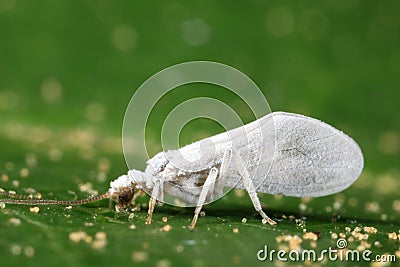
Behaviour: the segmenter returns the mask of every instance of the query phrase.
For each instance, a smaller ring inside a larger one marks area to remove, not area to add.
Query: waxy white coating
[[[245,163],[246,168],[255,187],[257,192],[300,197],[317,197],[337,193],[347,188],[359,177],[364,165],[362,152],[356,142],[344,133],[321,121],[301,115],[282,112],[274,112],[244,126],[199,141],[176,150],[159,153],[147,162],[147,167],[145,171],[131,170],[111,183],[109,192],[113,194],[120,187],[130,186],[132,182],[140,185],[150,195],[156,179],[160,179],[165,193],[178,198],[185,202],[187,206],[196,206],[201,189],[200,184],[204,184],[211,168],[219,169],[226,151],[232,148],[236,150]],[[245,188],[236,166],[232,163],[228,169],[226,177],[223,181],[223,187],[236,188]],[[207,203],[216,199],[219,195],[208,198]]]

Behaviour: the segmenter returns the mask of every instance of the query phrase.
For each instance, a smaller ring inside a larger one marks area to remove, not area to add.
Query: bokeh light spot
[[[266,28],[269,33],[276,37],[283,37],[288,35],[292,33],[294,29],[294,16],[292,12],[286,8],[284,7],[278,7],[269,11],[268,10],[266,21]]]
[[[182,25],[182,37],[189,45],[194,46],[199,46],[204,44],[208,42],[210,38],[211,32],[211,28],[202,20],[198,18],[196,18],[189,20],[185,21]]]
[[[48,103],[56,103],[60,101],[62,94],[62,86],[60,82],[56,79],[54,78],[50,78],[42,82],[41,89],[41,95],[44,101]]]
[[[133,49],[136,45],[137,41],[137,37],[138,37],[136,32],[133,28],[128,25],[121,25],[114,28],[112,36],[112,40],[117,49],[118,49],[124,52],[127,52]]]

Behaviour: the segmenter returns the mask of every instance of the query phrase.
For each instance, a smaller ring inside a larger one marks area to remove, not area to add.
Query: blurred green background
[[[64,199],[83,198],[93,193],[106,191],[111,180],[127,171],[121,147],[121,130],[125,108],[136,89],[150,76],[168,66],[192,60],[207,60],[220,62],[237,68],[253,79],[268,99],[271,109],[299,113],[324,120],[352,136],[359,144],[365,154],[365,169],[358,181],[349,189],[337,195],[312,200],[260,195],[268,214],[281,221],[276,227],[263,224],[243,191],[236,191],[205,208],[206,217],[201,217],[193,233],[187,229],[193,210],[166,206],[156,208],[153,225],[145,226],[147,196],[138,199],[143,209],[132,219],[125,215],[116,216],[107,201],[69,209],[62,207],[41,207],[38,214],[31,212],[28,207],[8,205],[0,211],[0,254],[2,266],[51,266],[94,266],[100,264],[162,266],[251,266],[268,264],[257,260],[256,254],[265,244],[274,249],[287,247],[288,242],[278,242],[279,236],[286,235],[303,237],[303,231],[320,233],[316,248],[320,250],[336,243],[331,233],[343,233],[349,241],[349,248],[361,250],[369,245],[374,255],[387,253],[400,256],[400,241],[388,238],[389,233],[399,233],[400,205],[400,115],[398,111],[400,72],[400,1],[373,1],[346,0],[314,1],[267,1],[257,0],[240,3],[236,1],[154,1],[136,4],[132,1],[43,1],[0,0],[0,171],[2,188],[27,195],[35,190],[47,198]],[[236,109],[246,123],[253,119],[246,108],[235,96],[206,85],[192,85],[178,89],[165,97],[152,113],[148,139],[152,155],[159,151],[159,130],[168,110],[181,101],[199,96],[217,97]],[[219,132],[221,127],[209,121],[199,120],[187,125],[182,133],[182,144]],[[344,228],[374,226],[379,230],[365,241],[351,240],[352,234]],[[91,238],[75,243],[70,234],[83,231]],[[379,263],[359,262],[358,266],[387,266]],[[94,236],[100,232],[106,233],[106,244]],[[346,265],[346,263],[324,261],[318,265]],[[316,245],[304,239],[301,245],[304,249]],[[282,266],[284,262],[274,261],[275,265]]]

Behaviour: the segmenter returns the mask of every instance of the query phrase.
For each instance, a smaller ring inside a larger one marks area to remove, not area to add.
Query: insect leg
[[[151,224],[152,220],[152,216],[157,199],[158,196],[160,196],[160,183],[161,183],[160,179],[157,179],[155,182],[153,189],[152,194],[149,201],[148,216],[146,222],[146,224]]]
[[[262,217],[264,219],[271,225],[275,225],[277,223],[271,219],[266,215],[262,209],[255,187],[251,179],[247,170],[244,165],[243,161],[239,153],[233,148],[232,149],[232,156],[240,176],[241,176],[244,185],[250,197],[254,207],[259,213]]]
[[[213,192],[214,194],[213,199],[214,199],[218,196],[222,195],[223,192],[222,192],[224,184],[224,181],[226,177],[226,174],[231,163],[232,155],[232,149],[228,149],[224,152],[218,178],[216,181],[215,185],[215,189]]]
[[[159,193],[157,197],[157,204],[158,206],[162,206],[164,204],[163,200],[164,202],[164,184],[161,180],[160,182],[159,187]]]
[[[210,169],[210,172],[203,186],[199,196],[198,203],[195,210],[194,215],[192,222],[189,227],[192,229],[195,227],[198,217],[199,214],[205,201],[207,195],[214,184],[216,180],[218,173],[218,169],[214,167]]]

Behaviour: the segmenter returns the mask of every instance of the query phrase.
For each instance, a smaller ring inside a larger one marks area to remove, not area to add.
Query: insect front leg
[[[146,222],[146,224],[151,224],[152,220],[152,216],[156,202],[160,203],[161,205],[163,202],[163,181],[159,178],[155,181],[153,189],[152,194],[149,201],[148,216]]]
[[[213,167],[214,168],[211,168],[208,176],[203,186],[199,196],[198,203],[195,210],[194,215],[192,222],[189,227],[192,229],[195,227],[198,217],[199,214],[205,202],[207,195],[210,191],[210,189],[213,189],[214,187],[215,182],[218,175],[218,171],[217,168]]]
[[[250,197],[254,207],[259,213],[262,217],[264,219],[271,225],[275,225],[277,223],[271,219],[266,215],[262,209],[261,204],[257,195],[256,189],[251,179],[242,159],[240,155],[235,148],[232,148],[228,150],[232,153],[232,157],[238,172],[248,193]]]

